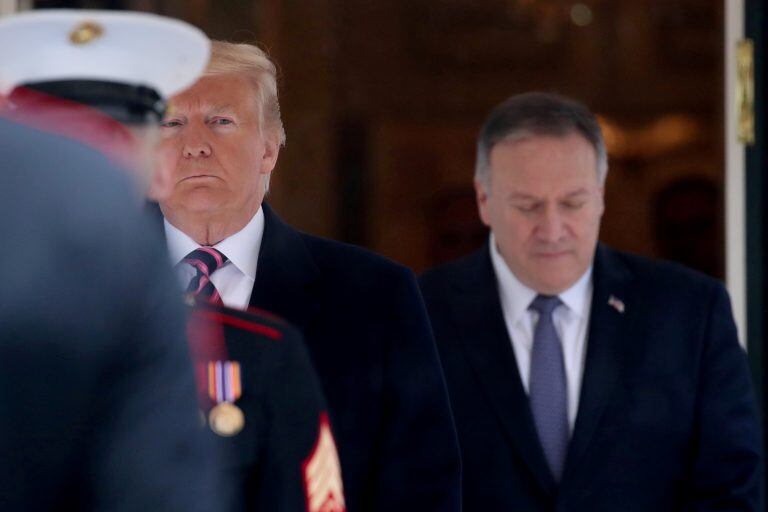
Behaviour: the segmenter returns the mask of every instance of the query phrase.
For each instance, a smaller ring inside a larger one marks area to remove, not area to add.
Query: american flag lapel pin
[[[614,308],[618,312],[623,314],[625,310],[625,303],[613,295],[610,295],[608,301],[608,305]]]

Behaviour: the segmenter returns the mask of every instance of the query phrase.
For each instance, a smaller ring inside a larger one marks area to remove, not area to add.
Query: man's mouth
[[[538,251],[534,253],[534,256],[538,258],[550,259],[559,258],[557,257],[567,256],[571,252],[567,250],[548,250],[546,251]]]
[[[197,179],[216,178],[216,176],[212,174],[204,173],[199,173],[195,174],[191,174],[182,178],[180,181],[195,180]]]

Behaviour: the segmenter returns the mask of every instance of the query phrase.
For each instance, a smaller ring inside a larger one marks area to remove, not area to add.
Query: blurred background
[[[559,92],[583,101],[601,117],[611,159],[601,240],[620,249],[679,261],[719,278],[724,278],[724,17],[722,0],[582,0],[293,0],[144,0],[66,1],[39,0],[25,3],[27,8],[58,7],[114,8],[149,11],[177,17],[197,25],[214,38],[261,43],[279,65],[281,106],[288,139],[275,171],[269,200],[287,221],[306,231],[369,247],[420,272],[434,264],[469,253],[482,244],[487,233],[477,217],[472,182],[476,133],[491,108],[512,94],[532,90]]]

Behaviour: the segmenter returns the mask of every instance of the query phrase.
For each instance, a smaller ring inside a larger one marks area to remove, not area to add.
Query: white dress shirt
[[[587,330],[592,300],[592,267],[571,287],[558,295],[562,303],[553,313],[553,321],[558,335],[561,341],[566,375],[569,425],[572,433],[578,410],[579,398],[585,362]],[[530,364],[534,330],[539,314],[527,308],[538,293],[522,284],[511,271],[500,254],[495,241],[495,237],[491,234],[489,243],[492,263],[497,280],[500,299],[507,331],[510,337],[522,383],[527,394],[529,387]]]
[[[243,229],[213,246],[230,260],[212,274],[211,281],[218,291],[225,306],[239,309],[247,309],[255,281],[258,258],[264,230],[264,213],[260,207],[256,214]],[[182,288],[186,289],[196,270],[190,265],[178,265],[187,254],[200,247],[200,245],[165,219],[165,233],[172,265],[176,268]]]

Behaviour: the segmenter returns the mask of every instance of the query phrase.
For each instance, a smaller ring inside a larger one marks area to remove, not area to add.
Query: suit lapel
[[[587,342],[587,354],[577,417],[569,449],[563,481],[566,482],[570,474],[577,470],[592,443],[605,407],[610,399],[620,373],[623,348],[631,339],[631,326],[637,306],[631,284],[632,276],[608,249],[598,245],[593,272],[593,295]]]
[[[267,204],[262,203],[266,222],[257,267],[256,278],[249,305],[279,315],[302,330],[307,328],[316,311],[317,305],[315,298],[317,288],[320,283],[320,274],[310,254],[300,233],[283,222],[271,209]]]
[[[546,463],[536,432],[525,391],[522,385],[514,354],[504,320],[489,252],[486,247],[474,255],[466,273],[459,275],[454,283],[453,313],[459,325],[463,348],[485,394],[515,449],[545,491],[552,492],[557,487]]]
[[[307,249],[300,233],[283,222],[266,203],[262,203],[265,219],[265,225],[257,267],[257,274],[249,305],[280,316],[303,331],[310,323],[317,309],[316,291],[320,283],[320,273]],[[162,213],[157,203],[147,202],[145,206],[145,212],[150,222],[164,239],[165,233]]]

